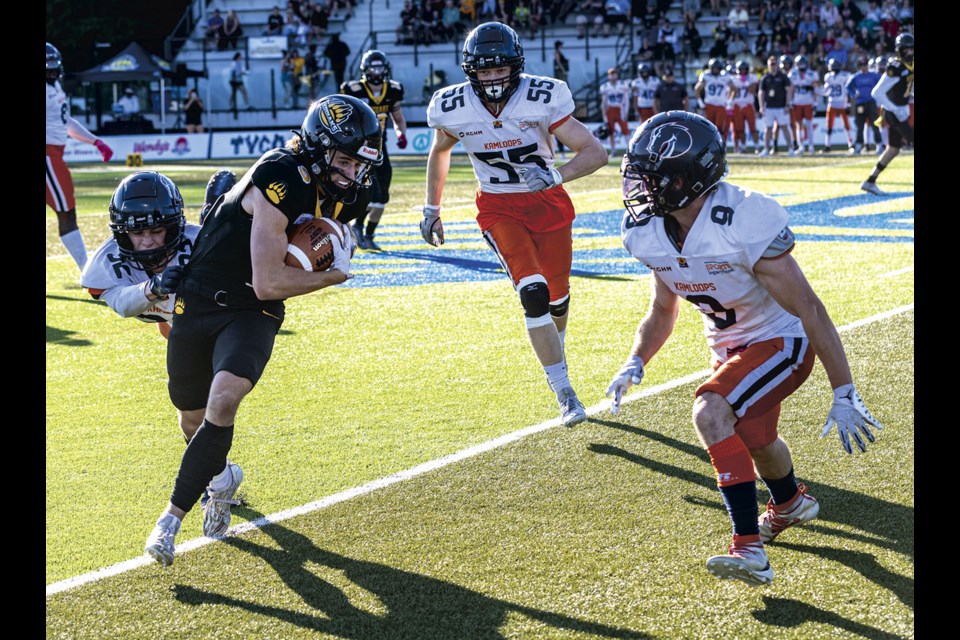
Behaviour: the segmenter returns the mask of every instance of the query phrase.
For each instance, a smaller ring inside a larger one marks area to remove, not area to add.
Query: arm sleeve
[[[145,292],[146,282],[141,284],[122,286],[116,286],[103,291],[98,298],[104,301],[116,312],[122,317],[136,317],[157,303],[155,301],[147,300]]]
[[[67,123],[67,132],[68,136],[85,143],[92,144],[96,143],[97,137],[83,126],[81,123],[71,116],[69,116]]]
[[[871,91],[871,95],[875,101],[887,111],[896,111],[899,107],[892,102],[887,95],[889,90],[896,84],[898,78],[887,73],[885,73]]]

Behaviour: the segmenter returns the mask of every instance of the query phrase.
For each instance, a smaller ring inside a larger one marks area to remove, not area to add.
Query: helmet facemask
[[[180,248],[184,239],[185,219],[183,211],[183,199],[174,183],[160,173],[135,173],[125,179],[114,193],[109,206],[110,228],[118,245],[121,257],[134,269],[149,272],[160,272]],[[150,230],[158,228],[165,229],[163,242],[160,246],[141,250],[136,249],[129,233]]]
[[[521,74],[525,63],[523,48],[515,31],[509,26],[494,22],[489,22],[480,25],[468,34],[462,53],[463,62],[461,66],[475,93],[485,103],[499,103],[508,100],[519,87]],[[510,67],[507,77],[480,81],[478,71],[496,69],[501,67]]]

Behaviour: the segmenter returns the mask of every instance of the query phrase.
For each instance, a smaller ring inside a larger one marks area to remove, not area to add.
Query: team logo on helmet
[[[340,124],[348,120],[353,111],[353,107],[349,104],[341,100],[335,99],[330,99],[319,106],[319,116],[321,121],[326,128],[333,133],[338,134],[343,133]]]
[[[682,125],[671,122],[659,126],[651,132],[650,138],[646,148],[651,162],[658,163],[664,160],[680,157],[689,151],[693,145],[693,139],[689,129]]]

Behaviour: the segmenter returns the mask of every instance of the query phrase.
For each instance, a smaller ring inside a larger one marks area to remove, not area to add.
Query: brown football
[[[326,218],[313,218],[295,226],[288,235],[288,248],[284,263],[293,267],[298,267],[308,271],[322,271],[331,267],[334,259],[333,242],[339,242],[343,245],[345,231],[340,223],[334,220]]]

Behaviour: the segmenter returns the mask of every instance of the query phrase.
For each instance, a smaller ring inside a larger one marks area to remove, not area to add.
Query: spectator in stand
[[[286,37],[288,47],[292,47],[296,45],[296,39],[300,24],[301,24],[300,18],[292,12],[288,11],[288,19],[282,29],[282,35]]]
[[[527,0],[517,0],[513,7],[512,16],[512,22],[510,23],[516,31],[528,31],[532,40],[535,36],[535,31],[531,31],[530,10]]]
[[[696,25],[696,21],[692,15],[688,15],[685,20],[684,29],[681,36],[682,47],[681,50],[686,61],[698,57],[700,49],[702,46],[702,38]]]
[[[604,5],[605,11],[603,29],[604,37],[610,35],[611,27],[616,24],[618,37],[623,35],[630,21],[631,10],[630,5],[630,0],[606,0]]]
[[[417,10],[413,5],[411,0],[405,0],[403,8],[400,13],[400,23],[396,30],[397,34],[397,44],[413,44],[416,32],[417,16]]]
[[[444,0],[444,7],[441,12],[441,24],[445,41],[456,39],[464,27],[461,21],[461,12],[459,7],[455,5],[454,0]]]
[[[642,30],[637,32],[640,35],[645,35],[653,41],[656,39],[656,33],[661,15],[657,11],[655,5],[644,2],[640,15],[640,22],[642,26]]]
[[[855,37],[855,42],[857,46],[863,54],[869,56],[873,50],[877,41],[870,28],[865,24],[862,23]]]
[[[896,5],[888,2],[884,6],[882,10],[881,25],[884,35],[891,40],[896,37],[900,30],[899,17],[899,10]],[[892,48],[888,46],[888,50]]]
[[[903,26],[911,26],[914,22],[914,15],[913,0],[902,0],[898,14],[898,21]]]
[[[472,29],[477,20],[476,9],[476,4],[475,0],[459,0],[459,10],[460,16],[459,20],[462,27]]]
[[[292,70],[294,92],[293,97],[295,105],[300,93],[301,89],[304,85],[304,70],[306,62],[304,57],[299,53],[299,49],[295,48],[291,51],[290,59]]]
[[[247,110],[253,110],[244,80],[248,72],[243,61],[243,56],[241,52],[237,52],[233,57],[233,61],[230,68],[230,78],[229,83],[231,88],[230,109],[237,109],[238,106],[236,98],[238,93],[242,94]]]
[[[209,44],[215,44],[218,50],[222,50],[226,48],[226,44],[224,38],[224,20],[219,9],[214,9],[213,13],[207,22],[205,34]]]
[[[725,59],[727,56],[727,44],[729,41],[732,33],[726,22],[725,18],[721,18],[718,25],[714,28],[713,33],[714,42],[709,52],[710,58],[721,58]]]
[[[186,99],[183,105],[183,109],[185,116],[186,133],[204,133],[204,128],[202,122],[202,115],[204,110],[204,106],[195,88],[190,88]]]
[[[497,1],[494,13],[494,20],[503,24],[509,25],[513,18],[512,3],[509,7],[506,0],[497,0]]]
[[[553,73],[555,78],[562,81],[567,82],[570,68],[569,59],[562,53],[561,49],[563,45],[563,41],[557,39],[554,43],[554,58]]]
[[[296,107],[297,103],[296,81],[293,70],[292,57],[294,53],[294,49],[282,51],[283,55],[280,67],[280,80],[283,91],[281,106],[286,109]]]
[[[730,41],[728,44],[727,49],[728,57],[733,59],[741,57],[743,53],[747,51],[747,45],[740,33],[734,32]]]
[[[536,34],[537,30],[547,25],[547,12],[544,5],[551,5],[551,12],[554,0],[530,0],[530,14],[532,34]]]
[[[329,0],[329,5],[332,17],[338,17],[342,11],[345,15],[346,19],[352,17],[352,11],[353,3],[348,0]]]
[[[845,26],[841,29],[840,35],[837,39],[832,54],[827,56],[827,60],[832,59],[838,60],[841,68],[846,68],[850,59],[850,55],[856,44],[849,28]]]
[[[478,14],[478,19],[483,20],[493,20],[496,13],[497,4],[496,0],[480,0],[480,4]]]
[[[663,71],[661,82],[654,92],[654,109],[656,113],[660,113],[664,111],[679,110],[689,111],[689,99],[687,90],[685,86],[675,81],[673,70],[671,66],[666,66]]]
[[[682,0],[681,5],[681,9],[683,12],[685,18],[688,16],[692,16],[695,20],[702,16],[701,0]],[[636,15],[637,11],[633,11],[634,15]]]
[[[802,41],[805,41],[808,33],[812,33],[816,37],[818,36],[820,27],[818,21],[813,17],[813,13],[809,10],[806,10],[801,13],[801,19],[797,26],[797,38]]]
[[[351,52],[347,44],[341,41],[339,35],[335,33],[330,36],[330,41],[325,48],[323,54],[330,62],[330,68],[333,72],[335,81],[335,86],[338,87],[343,84],[347,60]]]
[[[282,31],[285,21],[279,6],[274,6],[271,14],[268,16],[266,26],[261,35],[272,36],[282,35]]]
[[[657,52],[656,57],[658,61],[671,63],[675,60],[676,46],[678,40],[678,36],[675,29],[667,17],[661,17],[657,37]]]
[[[711,9],[713,16],[719,16],[721,12],[721,8],[729,8],[729,4],[728,0],[710,0]]]
[[[765,22],[770,25],[771,31],[775,26],[782,15],[786,7],[786,0],[767,0],[764,4],[764,9],[763,13]]]
[[[853,32],[862,19],[864,14],[853,0],[842,0],[837,8],[841,18],[842,25],[847,26]]]
[[[792,50],[792,44],[794,39],[794,35],[787,23],[785,18],[781,17],[778,20],[774,28],[772,40],[773,44],[773,52],[780,54],[786,53]]]
[[[836,5],[830,0],[821,3],[819,10],[819,21],[828,29],[840,26],[841,22],[841,17]]]
[[[649,62],[653,63],[656,57],[657,50],[655,45],[648,37],[644,36],[641,40],[641,44],[637,52],[637,59],[641,62]]]
[[[742,39],[746,38],[748,34],[749,24],[749,14],[746,7],[746,3],[740,0],[729,11],[727,18],[731,32],[735,34],[739,33]]]
[[[878,3],[874,0],[869,0],[867,9],[864,11],[864,15],[860,22],[858,22],[857,27],[866,26],[874,36],[876,32],[880,27],[881,19],[881,12]]]
[[[314,3],[310,18],[311,36],[314,41],[319,41],[322,37],[326,35],[329,27],[329,12],[323,4],[318,2]]]
[[[239,18],[235,10],[230,10],[227,15],[224,25],[224,38],[226,42],[226,46],[232,49],[236,49],[239,37],[241,37],[243,32]]]
[[[836,44],[835,32],[833,28],[828,28],[824,37],[821,39],[820,44],[822,46],[824,54],[828,54],[835,48]]]
[[[118,119],[129,120],[135,117],[139,117],[141,108],[139,100],[132,87],[126,87],[121,97],[114,106],[114,113],[117,115]]]
[[[756,59],[760,61],[766,60],[771,51],[770,46],[770,42],[768,34],[765,31],[761,30],[754,40],[753,49],[753,54]]]
[[[593,34],[595,35],[602,30],[603,22],[603,4],[604,0],[581,0],[577,12],[578,14],[575,21],[577,29],[577,39],[584,39],[588,30],[588,25],[592,23],[594,27]]]

